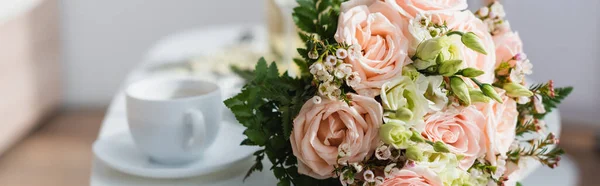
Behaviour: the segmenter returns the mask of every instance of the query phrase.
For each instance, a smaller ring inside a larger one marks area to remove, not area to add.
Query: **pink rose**
[[[492,83],[495,79],[495,72],[496,59],[494,42],[491,35],[488,30],[487,26],[470,11],[464,11],[460,12],[456,12],[443,14],[432,14],[432,22],[439,24],[446,22],[449,30],[454,30],[464,32],[474,32],[479,38],[482,45],[487,53],[487,55],[479,53],[468,48],[463,45],[460,47],[462,51],[461,56],[468,67],[476,68],[485,72],[485,74],[478,77],[478,80],[484,83]]]
[[[334,168],[333,166],[338,164],[338,157],[339,151],[343,151],[346,155],[339,159],[343,162],[359,162],[373,154],[378,138],[378,130],[383,122],[382,118],[383,110],[381,106],[375,99],[354,94],[347,94],[351,100],[350,105],[341,100],[335,100],[323,99],[320,103],[316,103],[310,100],[304,104],[298,116],[294,119],[293,131],[290,138],[294,155],[298,158],[298,172],[315,178],[322,179],[332,177]]]
[[[456,154],[465,156],[459,163],[459,167],[464,170],[468,170],[479,156],[483,154],[483,144],[479,141],[483,139],[479,126],[485,122],[485,118],[483,114],[471,105],[470,107],[465,107],[451,108],[441,112],[437,112],[425,118],[425,129],[422,134],[429,140],[436,142],[439,141],[444,142],[448,147],[450,151]]]
[[[486,151],[486,159],[495,166],[497,159],[497,154],[506,154],[509,150],[511,145],[515,139],[516,131],[515,133],[518,116],[517,105],[515,100],[504,95],[505,91],[501,89],[495,89],[503,99],[503,103],[499,103],[495,101],[491,101],[488,103],[477,103],[476,105],[477,109],[481,111],[485,117],[485,125],[480,125],[485,138],[484,142]]]
[[[380,93],[380,87],[386,82],[395,77],[401,75],[402,68],[406,61],[411,59],[407,58],[408,44],[409,40],[405,37],[403,33],[406,23],[399,14],[388,5],[383,2],[372,0],[357,0],[346,2],[342,4],[335,38],[337,42],[347,44],[353,46],[353,51],[347,59],[346,57],[346,63],[352,64],[354,71],[358,72],[362,81],[357,86],[353,87],[359,94],[374,97]]]
[[[514,32],[505,32],[504,34],[492,36],[495,44],[496,58],[496,65],[494,66],[499,66],[503,62],[512,62],[511,66],[514,66],[516,61],[513,60],[513,57],[523,52],[523,44],[518,34]]]
[[[442,180],[431,170],[423,167],[414,167],[412,168],[406,168],[401,170],[394,175],[395,177],[385,180],[381,186],[443,186]]]
[[[404,16],[410,19],[414,18],[420,14],[435,13],[453,11],[459,11],[467,9],[468,5],[466,0],[385,0],[386,3],[390,4],[393,8],[399,12]]]

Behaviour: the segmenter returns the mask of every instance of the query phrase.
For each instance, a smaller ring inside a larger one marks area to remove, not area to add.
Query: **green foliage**
[[[279,75],[276,63],[267,64],[263,57],[258,62],[255,69],[251,74],[246,77],[252,77],[239,94],[225,101],[225,105],[233,112],[236,118],[241,124],[247,128],[244,133],[247,137],[240,145],[244,145],[259,146],[264,148],[254,153],[257,162],[251,167],[246,176],[247,178],[253,171],[262,171],[263,167],[262,160],[266,156],[273,165],[270,169],[280,181],[277,185],[286,185],[303,183],[307,183],[311,185],[317,185],[325,182],[328,180],[318,180],[297,173],[297,161],[293,153],[289,140],[293,125],[293,120],[298,114],[304,103],[315,95],[316,88],[311,85],[311,79],[303,78],[292,78],[286,73]]]
[[[294,8],[293,17],[294,21],[299,29],[300,28],[307,35],[317,35],[322,39],[330,42],[335,44],[333,36],[336,32],[338,19],[340,12],[340,4],[346,0],[297,0],[299,7]],[[308,40],[305,38],[301,38],[305,41]]]
[[[542,119],[549,113],[553,111],[573,90],[573,87],[569,87],[555,88],[553,92],[554,92],[554,96],[549,93],[544,92],[550,90],[547,90],[547,86],[541,86],[543,87],[537,91],[541,91],[542,98],[544,107],[545,107],[546,113],[542,114],[538,114],[534,115],[536,117],[534,118]],[[546,87],[545,89],[543,88]]]

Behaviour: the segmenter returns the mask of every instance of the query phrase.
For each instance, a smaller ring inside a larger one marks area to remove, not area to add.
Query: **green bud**
[[[472,102],[475,102],[488,103],[491,99],[482,92],[483,91],[477,90],[471,90],[470,89],[469,94],[472,100]]]
[[[476,34],[472,32],[467,32],[469,33],[465,33],[461,38],[462,43],[469,48],[479,53],[487,55],[487,53],[483,47],[480,41],[480,40]]]
[[[450,46],[451,42],[450,38],[446,36],[440,36],[442,37],[438,37],[427,40],[419,44],[418,48],[417,46],[416,56],[420,59],[428,61],[435,61],[435,60],[441,52],[443,50],[445,50]]]
[[[410,121],[412,119],[413,115],[412,111],[409,109],[405,107],[403,107],[396,110],[395,115],[395,119],[401,120],[404,121]]]
[[[512,83],[508,83],[504,84],[503,89],[507,91],[507,95],[511,97],[519,97],[524,96],[529,97],[533,96],[533,92],[532,92],[525,87],[518,83],[510,82]]]
[[[446,145],[442,142],[440,141],[433,143],[433,147],[436,152],[446,153],[450,152]]]
[[[421,149],[420,149],[416,146],[409,146],[406,150],[406,157],[411,160],[416,161],[422,161],[424,157],[423,158],[423,153]]]
[[[460,100],[464,102],[465,105],[470,105],[471,103],[471,99],[469,95],[469,91],[468,87],[461,77],[453,76],[451,77],[450,78],[450,83],[452,91]]]
[[[382,141],[386,144],[394,146],[396,148],[404,148],[408,146],[408,142],[411,137],[412,137],[413,133],[409,130],[404,127],[401,123],[394,121],[395,122],[390,122],[383,125],[381,127],[379,130],[379,135]]]
[[[440,65],[439,70],[439,74],[441,74],[443,76],[451,76],[456,74],[460,69],[462,65],[462,60],[447,60],[449,61],[445,61]]]
[[[468,68],[461,70],[460,74],[465,77],[472,78],[477,77],[484,74],[486,72],[477,69],[475,68]]]
[[[412,141],[419,143],[424,143],[425,141],[421,135],[421,134],[416,131],[412,130],[412,135],[410,139]]]
[[[413,64],[415,68],[420,70],[427,69],[427,68],[432,66],[436,64],[437,63],[433,60],[426,60],[416,59],[413,63]]]
[[[493,86],[489,84],[483,84],[480,88],[481,90],[484,94],[485,95],[495,100],[500,103],[504,102],[502,100],[502,99],[495,90]]]

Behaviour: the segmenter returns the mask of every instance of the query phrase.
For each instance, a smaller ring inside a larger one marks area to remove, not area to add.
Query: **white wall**
[[[180,0],[173,1],[161,0],[62,0],[60,4],[62,21],[63,61],[66,74],[63,78],[66,85],[66,102],[68,106],[107,105],[128,71],[140,61],[145,52],[154,42],[167,34],[191,28],[199,28],[209,25],[228,23],[239,23],[260,22],[263,18],[262,10],[264,6],[262,0]]]
[[[561,107],[562,115],[565,120],[578,121],[586,123],[600,125],[597,121],[600,117],[600,60],[600,11],[600,1],[596,0],[546,0],[542,1],[534,0],[503,0],[512,28],[518,31],[524,43],[524,49],[534,65],[534,71],[533,78],[538,81],[553,79],[558,86],[575,85],[575,90]]]
[[[66,84],[67,104],[71,106],[92,105],[106,105],[129,70],[140,61],[145,51],[158,39],[170,33],[183,29],[201,27],[211,24],[261,22],[263,16],[264,0],[180,0],[174,1],[154,0],[64,0],[61,1],[64,61],[67,74],[64,78]],[[579,0],[575,1],[555,0],[503,0],[513,29],[518,31],[525,43],[525,50],[535,66],[533,79],[540,80],[554,79],[557,85],[575,85],[575,91],[562,107],[563,115],[566,119],[592,123],[599,119],[600,101],[600,59],[600,39],[598,35],[600,31],[600,0]],[[469,0],[473,9],[479,6],[476,0]]]

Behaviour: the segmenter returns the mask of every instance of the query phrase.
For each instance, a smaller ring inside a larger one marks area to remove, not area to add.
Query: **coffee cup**
[[[201,158],[204,152],[214,141],[217,136],[220,127],[222,111],[224,107],[221,97],[221,91],[217,84],[201,80],[190,78],[150,78],[131,83],[126,88],[126,100],[127,120],[131,134],[137,147],[153,161],[162,164],[185,164]]]

